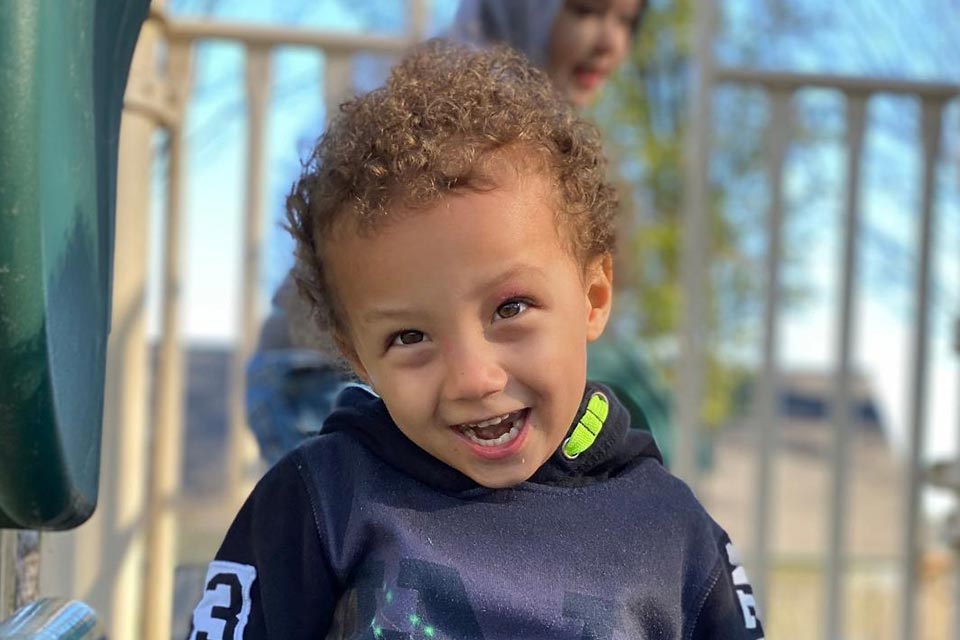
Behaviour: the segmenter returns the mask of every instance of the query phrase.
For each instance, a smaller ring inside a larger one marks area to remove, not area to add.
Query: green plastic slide
[[[3,2],[0,20],[0,528],[64,529],[79,525],[92,514],[97,500],[106,344],[109,330],[118,138],[122,100],[134,47],[150,0],[11,0]]]

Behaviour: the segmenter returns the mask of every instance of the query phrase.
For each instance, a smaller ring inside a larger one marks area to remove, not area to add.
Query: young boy
[[[290,226],[297,240],[297,282],[353,369],[380,397],[350,389],[317,436],[286,456],[263,478],[238,515],[207,574],[205,595],[193,613],[193,639],[395,638],[754,639],[763,636],[752,593],[727,537],[682,483],[666,473],[650,435],[629,428],[628,414],[608,389],[585,380],[586,346],[603,332],[611,307],[614,193],[607,183],[598,136],[553,90],[546,76],[506,49],[481,51],[435,42],[413,53],[393,71],[385,87],[346,104],[331,124],[288,201]]]

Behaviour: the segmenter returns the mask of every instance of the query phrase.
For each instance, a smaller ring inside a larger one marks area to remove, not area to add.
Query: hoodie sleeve
[[[712,584],[708,590],[698,614],[691,640],[712,640],[720,637],[726,640],[764,640],[764,634],[753,590],[736,549],[725,532],[719,530],[717,540],[719,554],[718,565],[712,575]]]
[[[330,625],[340,590],[320,541],[313,507],[299,470],[300,458],[294,454],[285,458],[267,473],[258,484],[234,520],[214,560],[207,568],[203,596],[193,612],[189,640],[258,640],[268,638],[290,640],[324,637]]]

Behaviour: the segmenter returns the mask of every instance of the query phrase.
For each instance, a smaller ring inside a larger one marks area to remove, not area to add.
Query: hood
[[[504,43],[525,54],[533,64],[541,68],[545,67],[547,46],[551,29],[557,13],[563,4],[563,0],[462,0],[449,34],[450,38],[486,47],[498,43]]]
[[[525,54],[534,65],[542,69],[546,67],[548,46],[551,30],[558,13],[565,0],[462,0],[447,37],[456,40],[484,47],[499,43],[504,43]],[[640,7],[640,15],[634,26],[634,37],[649,4],[649,0],[643,0]]]
[[[363,388],[354,386],[346,388],[337,400],[337,409],[325,420],[321,434],[342,432],[355,438],[388,464],[408,475],[445,493],[458,493],[482,488],[470,478],[432,456],[408,439],[393,421],[382,400]],[[600,392],[608,398],[608,413],[601,429],[592,444],[574,459],[568,459],[559,448],[534,474],[527,482],[541,485],[574,487],[587,485],[616,476],[642,459],[651,458],[662,464],[661,455],[652,437],[648,432],[630,428],[630,414],[608,387],[594,383],[588,383],[575,421],[568,430],[567,437],[574,433],[588,409],[588,403],[595,393]]]

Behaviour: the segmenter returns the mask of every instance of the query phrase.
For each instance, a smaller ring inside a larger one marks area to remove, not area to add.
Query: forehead
[[[354,235],[369,238],[388,232],[399,223],[407,219],[449,204],[472,194],[492,193],[503,201],[519,202],[525,200],[540,201],[554,213],[554,225],[558,231],[564,226],[564,198],[557,182],[555,169],[548,152],[517,145],[481,155],[467,167],[449,167],[446,177],[422,176],[422,182],[415,178],[410,182],[396,185],[391,189],[394,193],[388,200],[387,204],[372,214],[360,218],[353,214],[349,207],[342,211],[328,233],[337,242]]]
[[[423,203],[412,203],[402,197],[395,198],[377,215],[366,221],[351,220],[349,215],[330,232],[326,243],[327,253],[342,253],[341,249],[347,246],[357,249],[369,247],[368,257],[387,246],[397,245],[401,247],[416,244],[426,239],[441,240],[446,236],[455,235],[463,225],[470,225],[488,234],[494,230],[491,219],[526,229],[551,230],[550,239],[560,236],[561,217],[558,205],[560,196],[554,180],[542,171],[509,161],[488,163],[461,186],[435,196]],[[538,242],[546,240],[538,235]]]
[[[467,299],[485,287],[500,282],[506,286],[510,274],[548,273],[560,262],[576,262],[559,228],[552,181],[537,173],[502,171],[494,188],[454,192],[423,208],[387,212],[395,217],[367,234],[342,230],[328,241],[326,262],[330,285],[348,320],[367,313],[371,307],[390,308],[434,305],[438,300]]]

